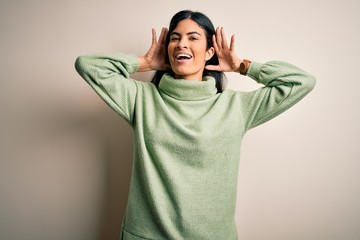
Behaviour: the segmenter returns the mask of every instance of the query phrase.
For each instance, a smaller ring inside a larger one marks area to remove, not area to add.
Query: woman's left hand
[[[222,27],[221,28],[217,27],[216,32],[212,37],[214,48],[216,53],[219,60],[219,65],[207,65],[204,67],[208,70],[227,72],[239,72],[239,71],[241,60],[236,54],[235,51],[235,35],[231,35],[230,48],[228,45],[224,31]]]

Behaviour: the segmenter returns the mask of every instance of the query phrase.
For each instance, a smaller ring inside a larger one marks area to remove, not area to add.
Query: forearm
[[[303,70],[289,63],[280,61],[270,61],[264,64],[256,62],[252,62],[249,66],[247,73],[247,75],[259,83],[263,84],[268,87],[274,87],[283,85],[286,86],[298,86],[302,88],[305,88],[310,91],[314,86],[316,81],[314,77],[310,74]]]
[[[98,82],[104,79],[112,77],[121,76],[127,78],[129,77],[129,75],[136,72],[138,68],[138,62],[135,55],[131,54],[113,53],[107,54],[101,53],[103,54],[98,54],[79,56],[76,60],[75,67],[79,74],[86,80],[90,80]]]

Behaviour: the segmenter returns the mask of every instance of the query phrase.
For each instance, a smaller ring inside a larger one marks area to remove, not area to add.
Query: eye
[[[172,37],[171,36],[170,41],[176,41],[180,39],[179,37]]]
[[[190,39],[192,41],[198,40],[198,38],[193,36],[191,36]]]

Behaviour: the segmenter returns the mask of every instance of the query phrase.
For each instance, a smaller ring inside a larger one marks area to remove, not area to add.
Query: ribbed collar
[[[161,79],[159,86],[160,91],[161,91],[173,98],[180,100],[190,101],[195,100],[203,100],[213,96],[217,93],[216,84],[215,79],[210,76],[203,77],[203,81],[189,80],[179,79],[175,79],[168,74],[164,74]]]

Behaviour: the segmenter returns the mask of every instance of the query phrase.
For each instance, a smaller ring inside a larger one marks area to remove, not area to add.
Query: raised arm
[[[254,91],[242,93],[240,95],[245,105],[248,106],[249,111],[245,112],[243,116],[246,116],[246,130],[257,126],[275,117],[294,105],[309,93],[314,87],[316,82],[315,77],[301,69],[291,64],[280,61],[270,61],[264,64],[253,62],[251,63],[247,72],[247,75],[259,83],[265,85],[265,86]]]
[[[158,41],[157,39],[155,29],[152,30],[152,43],[150,48],[144,56],[138,57],[133,54],[112,53],[108,54],[105,53],[81,56],[76,59],[75,67],[78,72],[105,102],[116,112],[131,124],[133,123],[133,116],[138,86],[137,82],[130,78],[130,74],[140,71],[146,71],[166,69],[167,65],[165,63],[165,51],[164,46],[167,29],[163,28]]]
[[[313,89],[315,85],[315,79],[312,75],[293,65],[282,61],[271,61],[264,64],[242,60],[235,54],[235,36],[232,35],[229,48],[223,28],[217,28],[216,33],[213,37],[213,42],[216,53],[219,59],[219,66],[209,65],[205,67],[210,70],[229,72],[238,72],[248,76],[265,86],[254,91],[238,93],[246,108],[243,112],[245,124],[245,128],[249,129],[259,125],[275,117],[289,108],[299,101]]]
[[[97,54],[80,56],[76,59],[75,66],[76,70],[101,98],[117,113],[130,123],[132,123],[137,89],[136,83],[130,78],[130,74],[136,72],[138,68],[138,60],[136,56],[132,54],[110,53],[112,54],[101,53]]]

